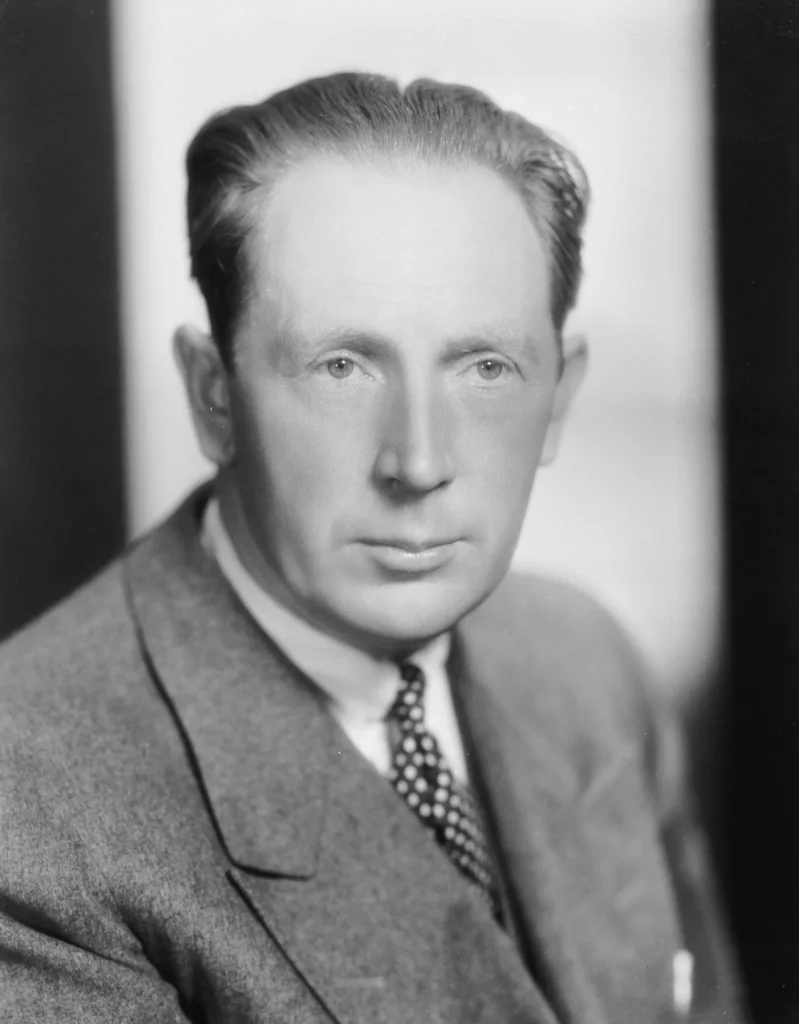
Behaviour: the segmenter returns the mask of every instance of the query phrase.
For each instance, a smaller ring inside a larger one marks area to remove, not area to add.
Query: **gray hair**
[[[253,224],[255,205],[280,175],[308,155],[322,151],[355,157],[410,155],[426,161],[453,164],[475,163],[494,170],[517,191],[546,249],[549,261],[551,314],[558,334],[576,299],[581,275],[582,231],[589,197],[586,175],[574,155],[542,129],[517,114],[503,110],[481,92],[465,86],[420,79],[403,88],[387,77],[362,73],[341,73],[302,82],[255,104],[234,107],[212,116],[194,136],[187,153],[188,190],[187,207],[192,276],[196,279],[206,303],[214,339],[227,366],[232,365],[231,341],[247,295],[246,242]]]

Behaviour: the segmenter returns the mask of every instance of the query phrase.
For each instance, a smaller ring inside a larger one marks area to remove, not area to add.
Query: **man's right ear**
[[[192,325],[183,325],[176,330],[173,341],[174,354],[182,376],[198,441],[204,455],[219,467],[229,464],[235,455],[235,443],[231,411],[228,373],[212,337],[207,333]]]

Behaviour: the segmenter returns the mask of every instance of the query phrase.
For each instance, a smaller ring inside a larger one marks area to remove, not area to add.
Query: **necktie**
[[[425,679],[422,670],[411,662],[400,664],[401,686],[387,717],[399,725],[400,735],[393,754],[389,778],[394,788],[425,826],[461,872],[479,887],[488,898],[495,915],[500,920],[500,907],[485,835],[475,805],[468,791],[456,783],[435,738],[424,725],[424,697]]]

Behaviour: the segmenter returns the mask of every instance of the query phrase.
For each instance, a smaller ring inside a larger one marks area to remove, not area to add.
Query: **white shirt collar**
[[[203,519],[202,542],[207,551],[214,556],[221,570],[253,618],[295,665],[327,693],[340,712],[351,722],[373,722],[382,720],[393,702],[400,681],[397,663],[389,659],[378,659],[315,628],[288,610],[263,590],[242,563],[222,519],[217,499],[213,497],[209,500]],[[412,661],[424,671],[428,680],[446,679],[445,664],[450,650],[450,633],[439,636],[414,653]]]

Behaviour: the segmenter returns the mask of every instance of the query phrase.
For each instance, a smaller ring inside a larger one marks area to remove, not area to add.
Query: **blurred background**
[[[799,317],[793,284],[799,265],[799,4],[782,0],[297,0],[283,9],[255,0],[0,0],[0,636],[7,635],[84,579],[155,522],[208,470],[196,450],[171,354],[171,334],[186,319],[205,324],[205,314],[189,276],[183,216],[184,148],[203,119],[223,105],[253,101],[302,78],[343,69],[375,70],[407,81],[421,75],[472,84],[554,132],[573,147],[588,169],[594,197],[586,237],[584,288],[568,328],[589,337],[593,363],[557,463],[540,473],[517,558],[518,566],[568,577],[601,598],[635,636],[660,686],[685,719],[692,746],[693,765],[756,1021],[771,1024],[799,1020],[799,941],[792,936],[799,902],[797,830],[799,674]]]

